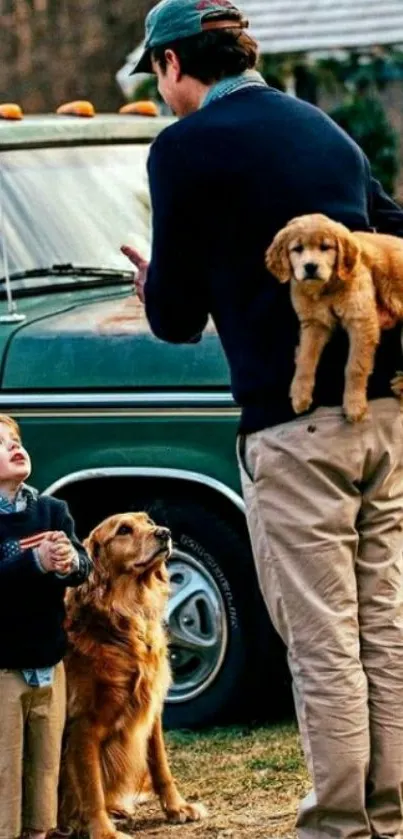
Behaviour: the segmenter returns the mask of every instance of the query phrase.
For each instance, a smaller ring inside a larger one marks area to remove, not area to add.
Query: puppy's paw
[[[343,408],[346,420],[351,423],[355,423],[364,419],[368,413],[368,405],[366,397],[358,394],[354,394],[351,396],[345,396]]]
[[[303,397],[298,399],[293,397],[292,402],[292,406],[295,414],[299,415],[308,411],[311,406],[312,402],[312,398],[307,397]]]
[[[191,804],[183,800],[173,807],[166,810],[168,822],[177,823],[182,823],[199,821],[207,817],[207,811],[203,804]]]
[[[394,395],[400,399],[403,399],[403,371],[397,371],[395,376],[391,382],[391,388]]]
[[[313,388],[312,383],[305,380],[294,380],[292,384],[290,393],[293,409],[296,414],[300,414],[308,411],[312,403]]]

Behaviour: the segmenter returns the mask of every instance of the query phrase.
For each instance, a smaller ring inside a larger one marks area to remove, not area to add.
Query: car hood
[[[27,321],[12,327],[0,326],[0,349],[3,340],[3,390],[76,390],[168,388],[176,389],[229,387],[227,366],[214,328],[210,324],[200,344],[192,345],[170,345],[156,339],[150,332],[142,305],[133,297],[99,295],[99,290],[94,300],[81,302],[79,295],[59,295],[49,298],[19,300],[19,309],[27,314]]]

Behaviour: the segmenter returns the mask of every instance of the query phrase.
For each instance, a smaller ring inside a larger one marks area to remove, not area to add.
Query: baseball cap
[[[145,37],[144,52],[131,73],[152,73],[151,51],[154,47],[185,39],[211,29],[228,28],[247,28],[249,24],[239,9],[228,0],[163,0],[148,13],[145,24]]]

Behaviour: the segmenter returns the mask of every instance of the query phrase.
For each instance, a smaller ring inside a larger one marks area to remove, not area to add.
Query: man
[[[260,583],[272,621],[287,645],[300,730],[314,789],[301,806],[298,825],[300,839],[341,839],[397,836],[402,828],[403,734],[403,577],[402,544],[403,480],[403,421],[398,401],[391,395],[390,382],[401,362],[400,328],[383,318],[384,330],[369,388],[370,410],[368,418],[356,425],[347,424],[341,410],[348,342],[342,330],[331,339],[318,370],[314,409],[309,416],[294,417],[289,397],[299,327],[290,302],[289,291],[265,271],[264,253],[277,231],[293,217],[310,212],[323,213],[355,230],[376,230],[403,236],[403,213],[372,178],[364,153],[326,116],[316,108],[267,87],[255,69],[258,51],[240,11],[227,0],[165,0],[152,10],[146,22],[146,48],[137,70],[152,70],[157,76],[161,95],[181,119],[164,131],[153,144],[148,164],[153,211],[153,251],[149,267],[134,249],[122,248],[138,270],[136,285],[154,333],[163,340],[180,343],[199,340],[210,313],[213,318],[229,362],[234,396],[242,409],[238,451],[252,544]]]

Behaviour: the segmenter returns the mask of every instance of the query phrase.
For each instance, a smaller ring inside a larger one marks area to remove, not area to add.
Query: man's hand
[[[138,297],[143,304],[145,303],[144,288],[147,278],[149,263],[142,257],[138,251],[131,247],[125,245],[121,247],[121,251],[137,269],[137,273],[134,279],[134,286]]]
[[[38,548],[38,554],[41,565],[46,572],[54,572],[58,574],[65,575],[70,574],[74,567],[74,562],[76,553],[72,544],[64,532],[56,531],[49,533]]]

